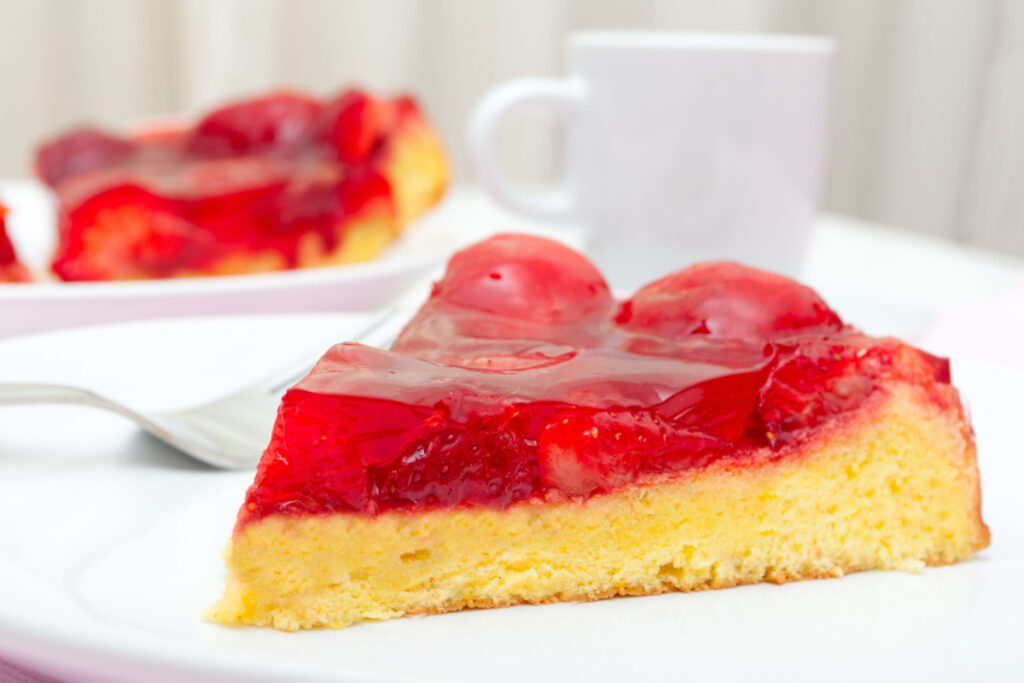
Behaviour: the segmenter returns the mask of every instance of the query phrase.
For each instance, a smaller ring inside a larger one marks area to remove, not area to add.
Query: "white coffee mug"
[[[570,34],[567,45],[570,76],[564,79],[533,78],[503,83],[484,97],[473,114],[468,137],[470,157],[480,182],[500,204],[529,216],[578,222],[585,228],[587,250],[616,288],[632,288],[693,262],[712,259],[731,259],[798,276],[814,223],[821,182],[828,112],[833,44],[828,38],[795,36],[594,31]],[[564,135],[564,175],[559,185],[540,194],[526,193],[509,180],[495,156],[495,131],[505,117],[527,106],[545,108],[562,120]]]

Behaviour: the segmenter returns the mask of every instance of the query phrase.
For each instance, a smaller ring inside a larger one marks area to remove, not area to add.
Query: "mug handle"
[[[578,217],[578,199],[572,186],[573,172],[571,159],[567,160],[562,178],[555,187],[538,194],[524,192],[513,184],[497,161],[495,150],[496,132],[505,116],[525,107],[547,108],[565,125],[567,148],[573,136],[572,126],[583,100],[583,87],[580,81],[544,78],[530,78],[507,82],[496,87],[486,94],[473,111],[468,131],[468,149],[471,163],[479,181],[497,202],[512,210],[538,219],[567,221]]]

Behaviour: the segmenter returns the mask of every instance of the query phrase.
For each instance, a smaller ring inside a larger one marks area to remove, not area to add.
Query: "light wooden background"
[[[24,175],[36,139],[82,119],[118,124],[163,112],[200,109],[227,96],[287,84],[326,93],[352,81],[386,91],[409,89],[418,94],[452,149],[459,177],[466,178],[462,141],[467,113],[484,90],[501,80],[524,75],[557,75],[562,71],[561,36],[573,28],[639,28],[817,33],[835,36],[840,47],[825,208],[1024,256],[1024,21],[1024,0],[59,0],[0,0],[0,177]],[[551,175],[550,144],[555,133],[538,121],[517,125],[506,142],[508,163],[519,177],[534,181]]]

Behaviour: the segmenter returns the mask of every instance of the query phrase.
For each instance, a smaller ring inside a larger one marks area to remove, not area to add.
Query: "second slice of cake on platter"
[[[171,126],[134,135],[116,135],[90,127],[75,130],[41,145],[36,158],[37,173],[57,194],[59,241],[51,268],[61,280],[115,280],[251,273],[359,262],[377,257],[417,216],[439,200],[447,182],[447,162],[439,141],[410,97],[386,99],[352,89],[325,101],[294,92],[279,92],[227,105],[186,126]]]

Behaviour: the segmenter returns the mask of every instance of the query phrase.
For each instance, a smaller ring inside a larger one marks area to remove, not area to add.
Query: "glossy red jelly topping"
[[[948,364],[892,339],[873,339],[844,324],[816,293],[792,280],[732,263],[703,263],[656,281],[622,303],[613,299],[602,276],[584,257],[554,242],[520,235],[500,235],[456,254],[431,297],[388,352],[351,343],[338,345],[284,399],[272,439],[239,517],[239,524],[273,513],[374,512],[465,504],[503,507],[524,499],[592,495],[647,478],[721,463],[750,464],[785,456],[836,417],[859,407],[887,378],[930,385],[949,382]]]
[[[0,283],[23,282],[28,282],[30,278],[28,271],[18,260],[12,244],[6,232],[6,217],[8,210],[0,204]]]
[[[221,107],[191,126],[124,138],[91,128],[76,130],[41,146],[36,155],[37,172],[57,193],[60,203],[60,241],[52,269],[64,280],[93,280],[129,277],[167,277],[183,272],[204,271],[231,254],[270,251],[280,254],[289,267],[297,264],[299,237],[314,232],[329,251],[338,244],[341,221],[365,211],[394,213],[391,185],[382,168],[390,141],[401,126],[420,117],[411,99],[380,100],[353,89],[327,102],[294,93],[282,92]]]

